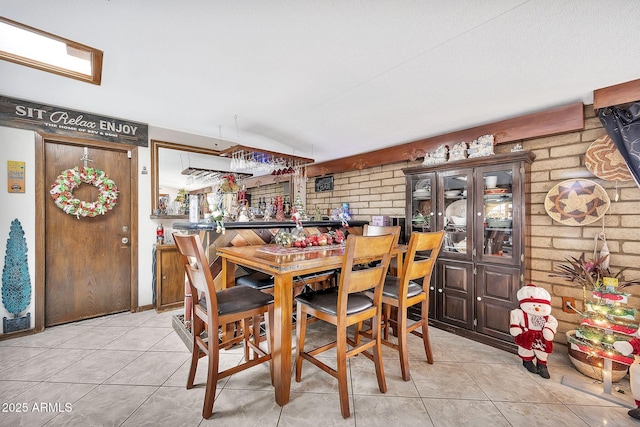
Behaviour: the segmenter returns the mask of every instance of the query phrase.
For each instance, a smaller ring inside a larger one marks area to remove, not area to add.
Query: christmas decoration
[[[617,341],[613,343],[614,348],[623,355],[628,356],[632,354],[635,356],[635,360],[629,369],[631,390],[637,407],[627,412],[632,418],[640,419],[640,340],[636,332],[636,337],[628,341],[627,340]]]
[[[28,252],[27,244],[21,224],[18,219],[14,219],[11,223],[9,235],[6,246],[5,261],[2,276],[2,302],[7,311],[13,314],[13,319],[3,318],[3,329],[5,333],[30,328],[30,312],[24,317],[19,317],[20,313],[24,311],[28,306],[31,300],[31,285],[28,267],[27,250]]]
[[[276,212],[275,217],[277,221],[284,221],[285,217],[283,200],[282,196],[277,196],[279,197],[275,197]]]
[[[210,220],[216,224],[216,232],[219,233],[225,234],[224,216],[224,212],[222,208],[222,202],[223,198],[221,193],[217,190],[216,192],[207,194],[207,200],[210,213]]]
[[[278,245],[284,248],[287,248],[292,246],[292,241],[293,239],[291,233],[285,232],[287,231],[280,230],[274,237],[274,242]]]
[[[241,186],[239,185],[235,182],[236,178],[234,174],[227,174],[222,177],[223,181],[220,187],[223,192],[228,193],[233,192],[237,192],[241,190]]]
[[[296,208],[294,207],[292,211],[291,219],[295,222],[296,226],[296,228],[300,230],[303,229],[302,220],[302,215],[298,212]]]
[[[300,216],[301,220],[306,220],[308,219],[305,207],[303,203],[302,202],[300,194],[299,194],[295,196],[294,202],[292,208],[295,209]]]
[[[547,358],[553,349],[552,342],[557,329],[558,323],[555,317],[551,315],[551,298],[549,292],[532,284],[528,284],[517,292],[520,308],[511,311],[510,320],[510,334],[515,337],[514,341],[518,346],[518,354],[523,361],[523,365],[529,372],[538,374],[545,379],[551,378],[547,366]],[[532,363],[536,358],[536,364]]]
[[[638,331],[638,324],[635,320],[637,310],[626,306],[629,294],[620,290],[628,286],[640,283],[638,280],[624,280],[622,274],[627,268],[622,269],[614,275],[609,268],[609,254],[605,253],[598,258],[587,261],[583,252],[579,258],[572,257],[567,259],[567,264],[561,264],[551,276],[564,278],[581,286],[583,293],[584,308],[582,312],[575,307],[570,307],[581,316],[580,324],[574,333],[566,335],[570,351],[579,351],[588,355],[595,368],[590,372],[580,372],[595,379],[601,379],[602,373],[603,358],[623,364],[629,365],[634,361],[614,348],[613,343],[617,341],[627,340]]]
[[[114,208],[117,202],[118,190],[114,181],[110,179],[103,171],[94,168],[82,167],[76,167],[63,171],[57,178],[55,182],[51,187],[50,193],[56,205],[66,213],[78,217],[93,217],[104,214],[108,211]],[[73,196],[73,190],[83,183],[93,184],[99,191],[98,200],[94,202],[81,201]]]

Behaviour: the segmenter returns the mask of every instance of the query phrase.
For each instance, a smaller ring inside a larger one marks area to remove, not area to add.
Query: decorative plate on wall
[[[610,181],[630,181],[633,179],[631,174],[624,159],[609,136],[605,135],[592,143],[585,153],[585,165],[588,170],[596,176],[602,179]]]
[[[548,215],[556,221],[564,225],[575,226],[581,226],[589,224],[596,221],[605,215],[610,205],[610,200],[604,188],[590,180],[582,179],[570,179],[562,182],[553,187],[548,193],[545,199],[545,209]]]

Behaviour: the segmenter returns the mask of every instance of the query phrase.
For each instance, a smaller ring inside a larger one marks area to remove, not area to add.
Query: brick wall
[[[582,289],[560,278],[549,277],[556,264],[564,262],[565,258],[572,256],[578,257],[583,251],[590,257],[594,248],[594,238],[602,229],[602,220],[580,227],[562,225],[554,221],[545,213],[544,202],[547,192],[561,181],[573,178],[584,178],[592,180],[605,188],[611,200],[611,207],[604,219],[605,231],[610,252],[611,269],[614,273],[623,267],[628,267],[625,276],[629,278],[640,278],[640,190],[633,181],[616,183],[620,201],[615,202],[616,182],[602,180],[592,175],[584,166],[583,157],[591,143],[606,133],[595,114],[592,105],[585,107],[585,127],[582,131],[542,138],[520,141],[525,150],[532,150],[537,156],[531,168],[530,218],[531,232],[528,249],[531,261],[526,275],[532,282],[549,290],[552,296],[553,315],[559,320],[559,327],[555,341],[565,342],[564,332],[574,328],[580,319],[579,315],[562,312],[562,295],[576,299],[578,309],[582,310]],[[419,164],[404,162],[396,164],[342,173],[334,175],[334,191],[315,193],[313,178],[307,182],[307,210],[312,211],[317,204],[324,213],[327,208],[338,208],[344,202],[349,202],[353,219],[370,220],[372,215],[405,216],[405,179],[401,169]],[[632,296],[629,301],[630,307],[640,307],[640,286],[633,286],[626,289]],[[498,145],[495,149],[496,153],[509,152],[515,143]]]
[[[258,187],[253,187],[248,191],[251,195],[251,207],[257,208],[258,204],[259,198],[264,197],[267,204],[271,203],[273,198],[277,196],[285,196],[284,190],[285,191],[284,187],[282,183],[278,183],[274,184],[263,185]]]

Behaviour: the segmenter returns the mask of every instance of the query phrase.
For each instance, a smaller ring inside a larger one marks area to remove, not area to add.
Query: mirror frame
[[[159,171],[158,169],[159,161],[158,157],[160,148],[165,148],[195,153],[211,155],[216,156],[220,156],[221,151],[206,148],[156,140],[150,140],[151,146],[151,216],[157,216],[153,213],[158,209],[159,193]]]

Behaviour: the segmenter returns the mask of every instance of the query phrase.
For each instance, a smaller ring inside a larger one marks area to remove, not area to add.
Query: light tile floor
[[[262,365],[219,381],[213,416],[208,421],[201,418],[204,390],[201,385],[189,391],[185,389],[190,353],[170,325],[173,312],[146,311],[139,313],[125,313],[49,328],[40,334],[0,341],[0,426],[233,426],[358,426],[640,426],[640,422],[629,417],[627,408],[561,384],[563,376],[590,380],[575,370],[568,360],[565,347],[558,344],[548,363],[552,379],[546,380],[525,370],[518,356],[433,328],[431,332],[435,364],[427,364],[416,337],[411,348],[411,381],[402,381],[396,352],[387,348],[383,349],[388,392],[382,395],[378,390],[372,363],[364,357],[352,358],[349,363],[351,418],[341,418],[335,379],[308,363],[304,363],[301,383],[292,382],[291,401],[282,408],[275,403],[267,366]],[[321,321],[309,325],[308,339],[313,340],[331,332]],[[240,348],[224,352],[220,366],[236,365],[242,356]],[[196,382],[204,385],[207,360],[202,358]],[[613,386],[630,395],[628,377]]]

